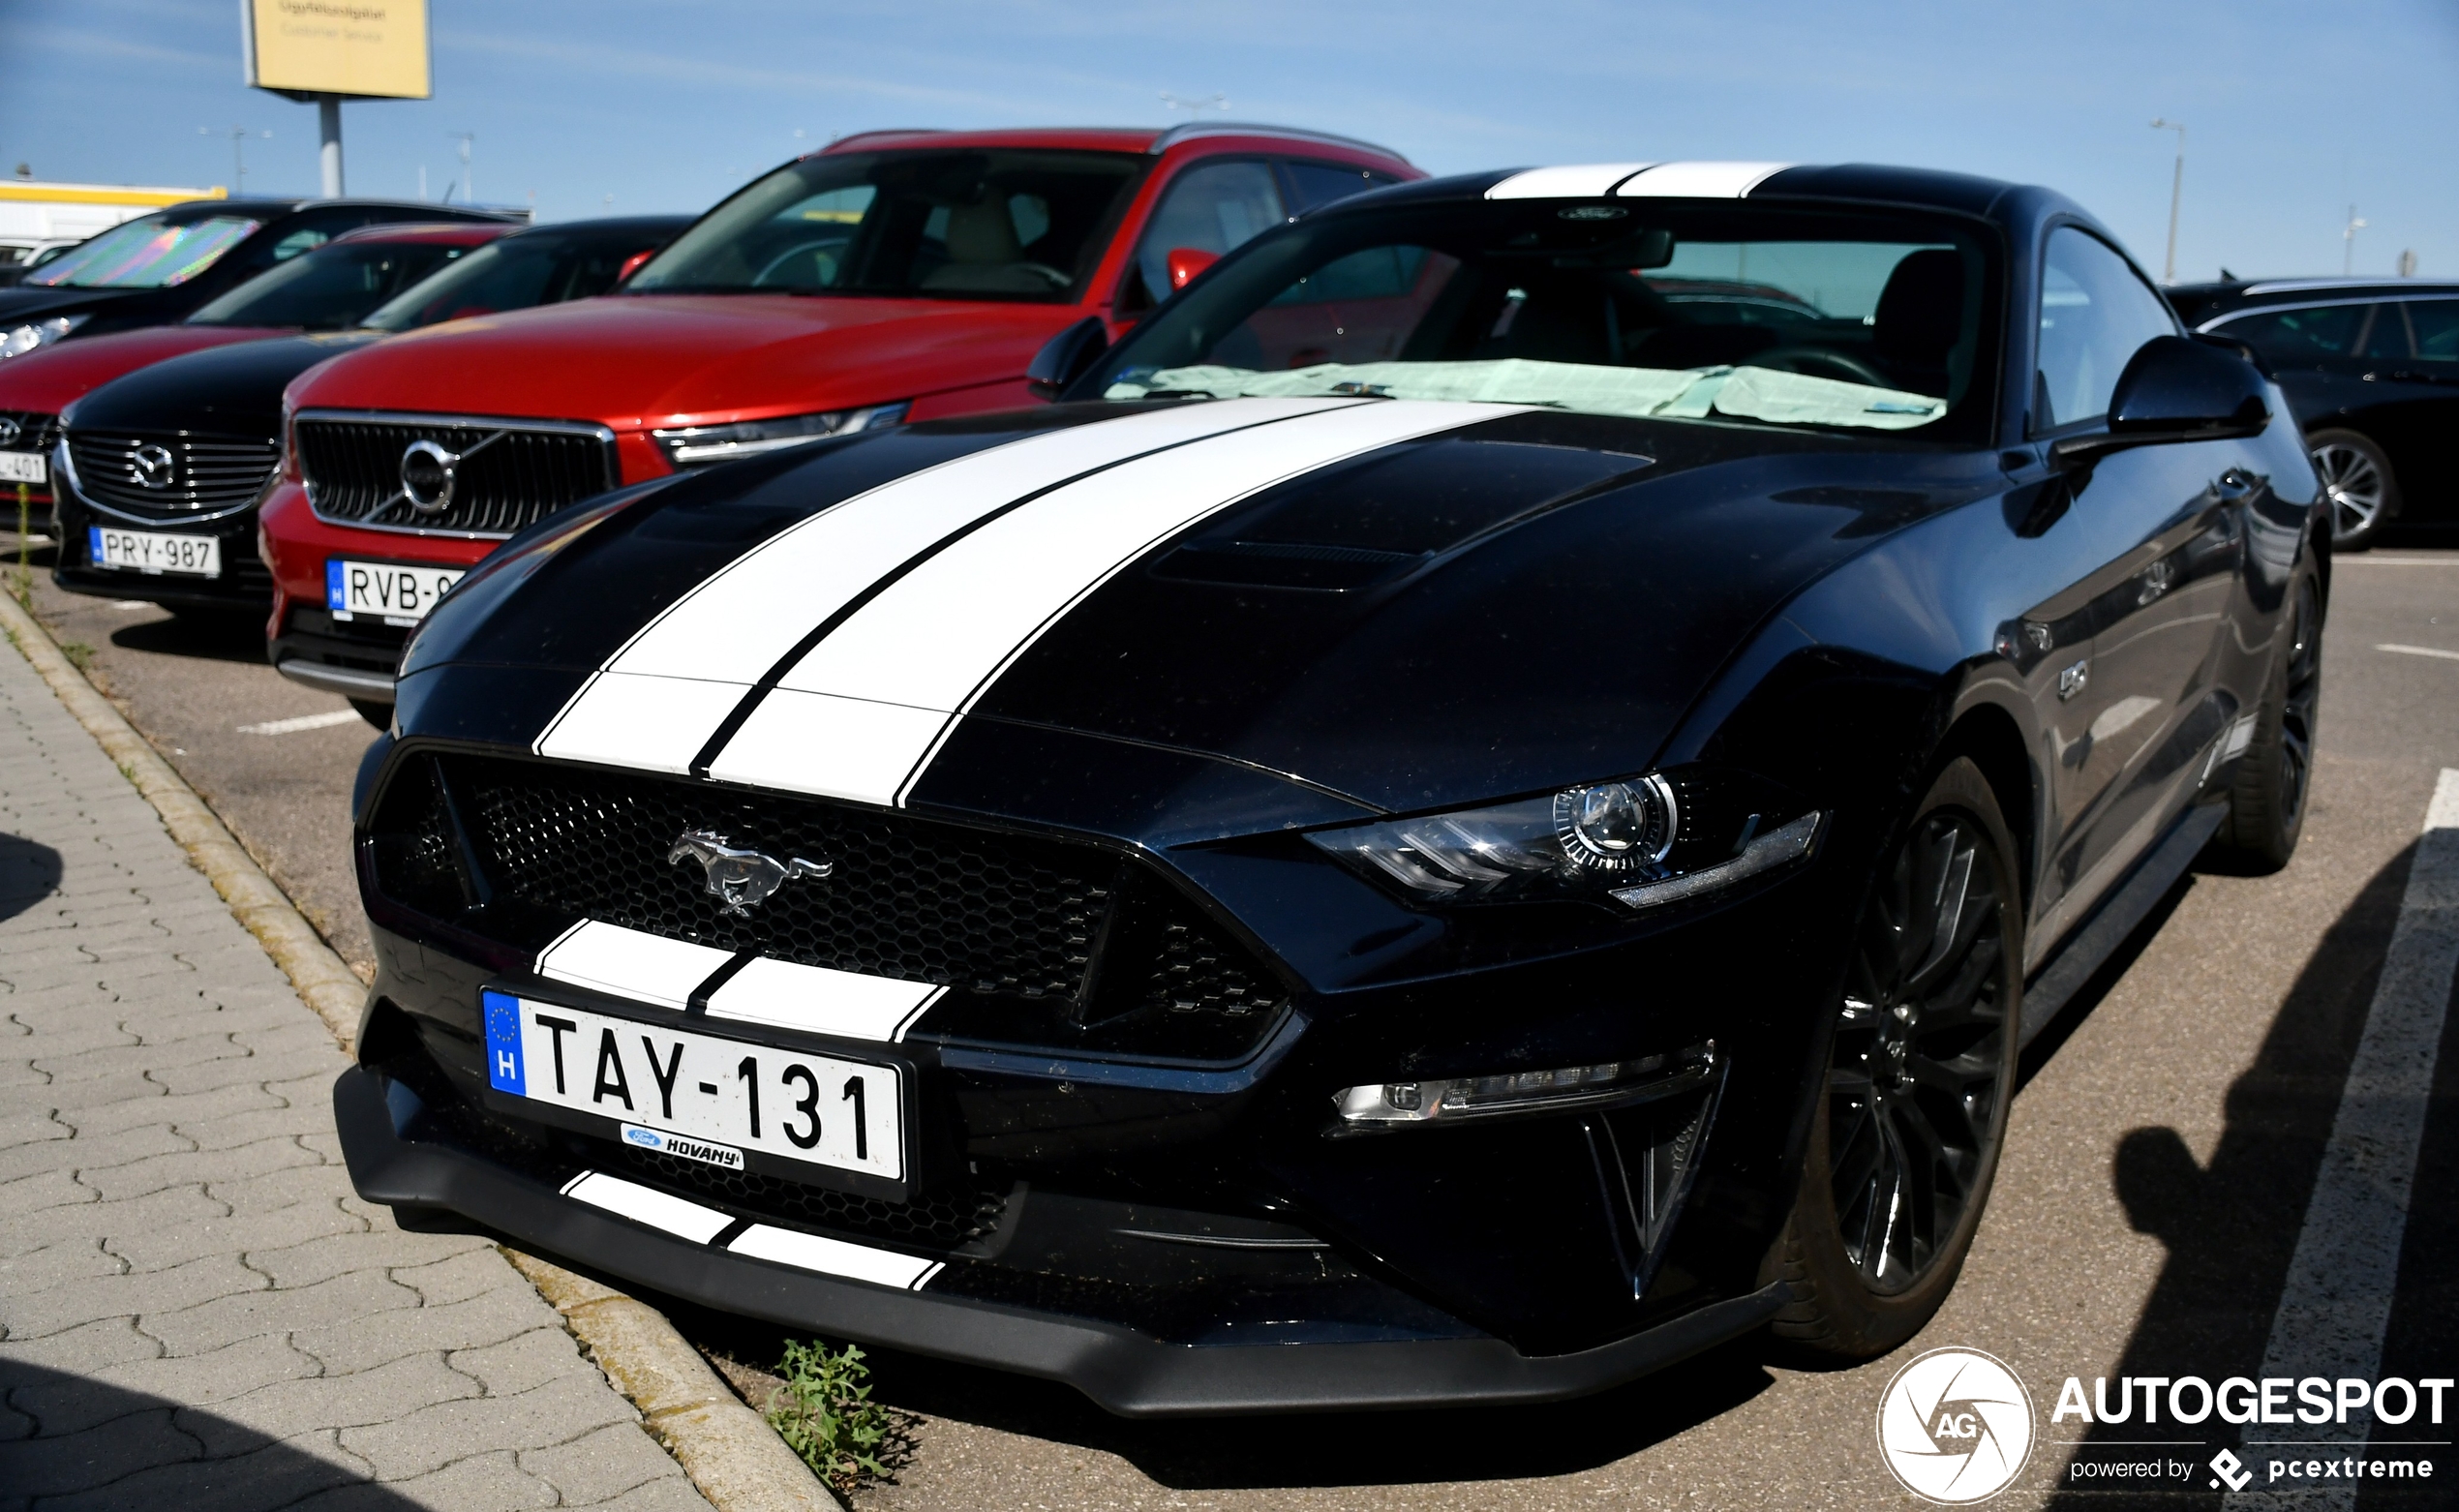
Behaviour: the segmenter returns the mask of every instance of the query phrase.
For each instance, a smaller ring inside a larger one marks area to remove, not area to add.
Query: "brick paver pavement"
[[[0,647],[0,1512],[30,1508],[482,1510],[548,1506],[708,1510],[702,1499],[529,1284],[481,1239],[407,1233],[351,1194],[330,1117],[330,1086],[345,1063],[328,1033],[169,837],[156,815],[18,654]]]

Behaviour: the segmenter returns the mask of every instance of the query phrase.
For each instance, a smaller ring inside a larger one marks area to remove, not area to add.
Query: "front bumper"
[[[470,567],[500,545],[496,539],[340,527],[316,516],[298,483],[278,481],[261,509],[260,546],[272,579],[267,656],[283,676],[308,686],[367,702],[389,704],[394,700],[394,675],[410,629],[375,620],[337,619],[326,602],[326,562],[334,559],[425,566]]]
[[[55,538],[59,541],[52,575],[56,585],[69,591],[122,600],[145,600],[175,608],[261,613],[272,597],[271,578],[257,550],[256,511],[250,508],[197,523],[174,519],[145,520],[96,511],[64,480],[56,486]],[[185,535],[211,535],[218,541],[221,573],[212,578],[145,573],[95,565],[90,555],[90,528],[97,526]]]
[[[734,1254],[632,1222],[561,1194],[555,1186],[444,1142],[415,1139],[426,1105],[406,1083],[355,1067],[335,1085],[335,1107],[344,1152],[360,1196],[379,1203],[451,1209],[528,1245],[669,1295],[789,1327],[1066,1382],[1122,1416],[1165,1416],[1546,1402],[1580,1396],[1662,1369],[1766,1323],[1787,1299],[1783,1285],[1707,1306],[1598,1348],[1535,1358],[1482,1335],[1291,1345],[1269,1333],[1255,1342],[1175,1343],[1114,1324],[968,1298],[868,1284]]]

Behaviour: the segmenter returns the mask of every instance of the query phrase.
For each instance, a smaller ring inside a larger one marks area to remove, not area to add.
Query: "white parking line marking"
[[[146,610],[157,607],[153,601],[132,599],[111,601],[109,607],[116,610],[128,611]]]
[[[2376,1378],[2397,1282],[2398,1264],[2445,1013],[2459,961],[2459,770],[2440,771],[2373,1001],[2349,1073],[2266,1346],[2262,1376]],[[2299,1506],[2354,1507],[2355,1489],[2306,1491]],[[2348,1433],[2348,1425],[2315,1424],[2312,1441]],[[2252,1494],[2229,1500],[2255,1504]]]
[[[2394,644],[2378,644],[2374,649],[2380,651],[2399,653],[2455,660],[2459,660],[2459,651],[2432,648]]]
[[[276,736],[332,727],[361,720],[357,711],[345,710],[275,720],[237,727],[237,733],[267,736]]]

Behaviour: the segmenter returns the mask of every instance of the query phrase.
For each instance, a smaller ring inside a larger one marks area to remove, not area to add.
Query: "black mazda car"
[[[217,347],[164,359],[99,386],[66,408],[54,457],[59,551],[52,576],[64,590],[120,599],[150,599],[177,609],[268,612],[272,583],[257,545],[257,504],[274,476],[282,442],[282,395],[289,381],[324,360],[389,336],[453,319],[604,294],[624,269],[690,225],[689,217],[645,215],[508,230],[501,227],[382,227],[352,233],[251,281],[199,310],[188,323],[303,328],[300,334]],[[361,680],[320,685],[348,693],[363,691]]]
[[[2168,292],[2193,328],[2243,342],[2261,355],[2304,428],[2319,474],[2331,498],[2338,549],[2364,550],[2390,529],[2444,542],[2459,532],[2459,469],[2449,439],[2459,433],[2459,282],[2339,279],[2246,281],[2174,287]]]
[[[2276,868],[2297,843],[2312,745],[2330,529],[2314,472],[2277,389],[2232,349],[2194,340],[2104,228],[2047,190],[1888,167],[1677,164],[1490,172],[1365,194],[1245,243],[1108,350],[1092,323],[1056,338],[1035,366],[1057,405],[835,438],[612,493],[516,535],[444,598],[404,653],[396,724],[361,769],[354,843],[379,967],[336,1113],[356,1188],[413,1225],[471,1224],[664,1292],[807,1330],[1051,1377],[1133,1415],[1548,1399],[1602,1388],[1760,1327],[1853,1359],[1893,1348],[1940,1306],[1974,1237],[2004,1140],[2018,1055],[2200,853]]]

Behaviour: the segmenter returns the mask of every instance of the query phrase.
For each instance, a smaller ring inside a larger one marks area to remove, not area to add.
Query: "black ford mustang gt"
[[[1089,326],[1052,343],[1038,370],[1068,401],[1039,410],[859,435],[604,496],[512,539],[446,598],[405,653],[396,729],[370,752],[357,792],[357,858],[381,966],[337,1112],[357,1187],[415,1223],[464,1219],[665,1292],[803,1328],[1062,1379],[1128,1414],[1543,1399],[1601,1388],[1764,1324],[1818,1349],[1864,1357],[1906,1340],[1941,1303],[1974,1236],[2002,1144],[2018,1053],[2200,852],[2276,867],[2297,841],[2313,732],[2329,532],[2312,468],[2276,390],[2234,352],[2192,340],[2104,230],[2050,192],[1920,171],[1685,164],[1556,168],[1428,182],[1362,196],[1247,243],[1108,350]]]

